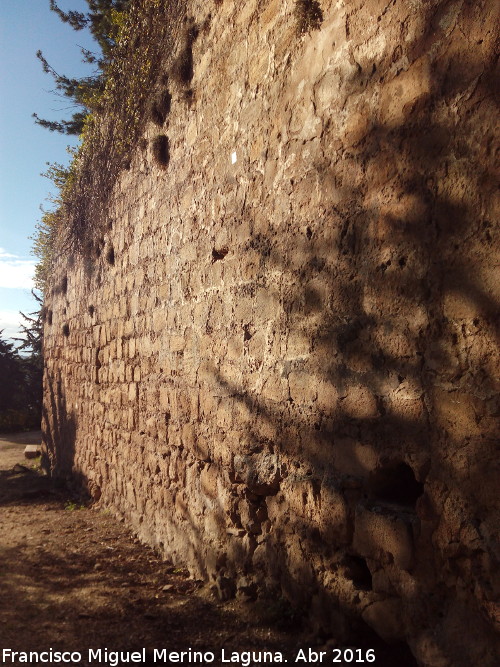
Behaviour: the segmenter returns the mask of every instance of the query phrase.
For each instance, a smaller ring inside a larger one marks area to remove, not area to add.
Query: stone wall
[[[420,665],[493,665],[500,611],[497,426],[500,409],[498,390],[498,201],[495,197],[494,84],[498,2],[482,1],[322,0],[322,25],[298,36],[293,0],[192,1],[187,5],[198,34],[192,45],[193,77],[170,77],[171,110],[162,129],[151,122],[142,145],[116,187],[99,258],[60,258],[46,303],[45,448],[54,475],[79,477],[98,501],[120,513],[141,537],[216,586],[221,596],[254,596],[258,590],[278,591],[312,613],[317,625],[346,638],[356,618],[388,641],[407,641]],[[152,149],[158,134],[167,136],[160,155]]]

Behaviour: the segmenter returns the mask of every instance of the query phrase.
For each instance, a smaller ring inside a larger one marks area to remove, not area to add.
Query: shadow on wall
[[[43,469],[50,472],[52,476],[68,482],[73,481],[82,488],[86,488],[86,481],[83,475],[79,474],[75,467],[75,446],[77,427],[77,421],[75,415],[68,408],[62,381],[60,375],[56,378],[46,370],[44,377],[44,392],[45,398],[42,415],[42,439],[43,445],[41,463]]]
[[[487,660],[500,583],[496,574],[500,555],[494,541],[498,516],[496,484],[496,422],[500,406],[495,378],[494,354],[499,337],[496,269],[492,259],[496,234],[492,205],[496,188],[491,123],[496,114],[493,96],[496,59],[472,50],[446,51],[432,60],[428,55],[447,2],[429,9],[427,30],[411,48],[413,64],[389,83],[380,86],[390,69],[376,63],[368,75],[361,67],[348,83],[347,120],[342,146],[335,120],[325,125],[320,141],[324,158],[299,179],[290,172],[290,218],[253,237],[247,248],[260,251],[260,287],[273,289],[269,276],[281,275],[278,318],[267,330],[264,357],[252,356],[252,337],[258,333],[259,323],[245,324],[243,366],[272,371],[273,379],[259,391],[234,381],[221,369],[212,372],[224,395],[240,402],[250,416],[244,454],[234,459],[233,482],[247,502],[245,513],[237,509],[234,524],[246,534],[246,571],[271,570],[266,581],[278,580],[291,601],[315,608],[325,627],[347,631],[345,616],[358,615],[389,642],[412,636],[411,647],[419,657],[443,651],[462,665],[464,655]],[[371,87],[381,90],[377,117],[349,110],[350,99],[369,96]],[[318,189],[321,193],[317,219],[304,219],[301,209]],[[474,17],[472,3],[464,3],[458,29],[470,36]],[[279,359],[271,352],[286,344],[289,356]],[[473,626],[477,645],[471,646],[468,632]],[[232,564],[224,561],[219,571],[230,573]]]

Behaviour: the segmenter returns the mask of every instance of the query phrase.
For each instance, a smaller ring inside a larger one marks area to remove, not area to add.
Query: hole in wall
[[[395,665],[409,667],[418,667],[419,665],[408,644],[404,642],[397,642],[392,644],[387,645],[386,652],[387,658],[384,657],[384,653],[382,653],[380,649],[376,649],[377,661],[380,657],[384,660],[383,664],[388,666]]]
[[[179,83],[185,85],[190,83],[194,75],[193,48],[193,44],[198,36],[199,30],[195,24],[193,18],[190,18],[184,31],[182,47],[173,65],[171,72],[172,77]]]
[[[220,260],[224,259],[228,252],[228,248],[225,248],[227,247],[219,249],[213,248],[212,253],[212,261],[213,263]]]
[[[68,324],[64,324],[62,328],[63,335],[66,337],[69,337],[70,333],[70,328]]]
[[[94,315],[95,309],[93,305],[89,305],[88,308],[88,312],[92,318]]]
[[[151,119],[157,126],[162,126],[165,122],[167,115],[170,113],[172,96],[168,90],[163,90],[156,95],[152,102],[150,111]]]
[[[361,557],[346,554],[340,563],[344,568],[346,577],[352,581],[356,589],[361,590],[368,591],[372,590],[372,575],[365,559]]]
[[[47,321],[49,325],[52,325],[53,319],[53,311],[51,310],[49,310],[47,314]]]
[[[68,284],[68,279],[66,274],[62,279],[60,287],[60,289],[63,294],[67,294]]]
[[[317,0],[296,0],[294,10],[294,14],[296,22],[296,30],[299,35],[307,33],[314,29],[319,29],[323,20],[323,13],[320,5]]]
[[[105,240],[101,237],[100,239],[95,242],[93,246],[94,252],[96,258],[99,259],[101,255],[105,245]]]
[[[408,644],[403,641],[392,641],[388,642],[380,637],[366,622],[360,619],[356,619],[351,625],[349,635],[349,639],[354,645],[368,647],[374,649],[377,661],[372,664],[387,667],[418,667],[419,665],[414,656]],[[354,661],[350,664],[354,665]]]
[[[419,497],[423,494],[424,486],[422,483],[418,482],[412,469],[409,465],[403,462],[392,462],[374,471],[368,479],[367,488],[368,493],[375,499],[414,508]]]
[[[152,148],[153,156],[155,160],[160,167],[165,168],[168,166],[170,160],[169,145],[169,138],[165,135],[159,135],[152,141]]]
[[[311,228],[309,227],[307,227],[306,232],[306,236],[309,241],[311,239],[313,234]]]
[[[114,266],[115,262],[115,254],[114,247],[111,245],[108,249],[106,255],[106,261],[112,266]]]
[[[193,103],[195,98],[194,95],[194,90],[191,88],[189,88],[184,91],[183,96],[183,97],[185,101],[188,105],[189,106]]]

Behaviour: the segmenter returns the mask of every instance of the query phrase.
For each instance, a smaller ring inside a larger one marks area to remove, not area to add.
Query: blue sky
[[[53,68],[61,74],[78,77],[92,73],[92,67],[83,63],[79,46],[95,50],[95,46],[89,34],[82,31],[76,32],[49,9],[49,0],[17,0],[0,4],[0,266],[0,328],[4,339],[17,335],[19,324],[22,320],[19,311],[27,313],[37,309],[37,305],[30,293],[35,259],[31,253],[32,242],[29,237],[35,233],[35,227],[41,216],[40,206],[51,208],[47,198],[53,187],[50,181],[40,175],[47,169],[47,162],[68,163],[67,146],[76,144],[76,139],[51,132],[35,124],[31,113],[36,112],[40,117],[55,120],[71,117],[70,101],[59,98],[53,93],[54,83],[50,75],[43,72],[41,65],[35,54],[39,48]],[[61,0],[57,3],[65,12],[69,9],[84,11],[89,8],[84,0]]]

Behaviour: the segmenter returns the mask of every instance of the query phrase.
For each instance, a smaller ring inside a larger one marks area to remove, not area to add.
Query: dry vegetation
[[[170,94],[165,84],[165,72],[172,70],[173,76],[189,80],[192,75],[192,58],[189,54],[192,41],[193,27],[185,28],[184,4],[177,0],[134,0],[126,11],[119,13],[116,42],[102,75],[104,82],[101,90],[92,98],[92,112],[85,117],[80,146],[74,153],[71,165],[67,169],[57,164],[51,166],[46,174],[58,188],[58,193],[52,200],[54,208],[44,214],[35,239],[34,249],[40,260],[37,272],[38,286],[43,290],[55,256],[59,251],[77,253],[90,257],[99,255],[99,240],[107,225],[107,208],[108,200],[119,173],[130,166],[131,156],[142,135],[147,121],[152,120],[158,125],[163,125],[170,108]],[[163,167],[168,161],[168,151],[162,142],[154,152]]]

